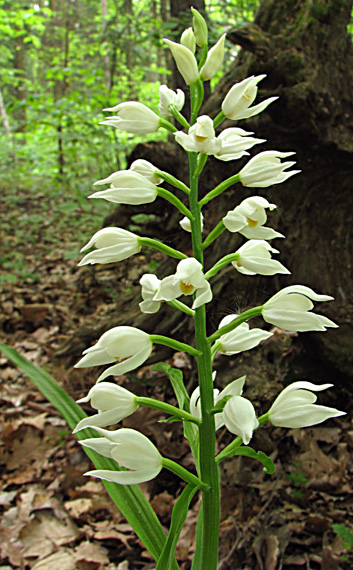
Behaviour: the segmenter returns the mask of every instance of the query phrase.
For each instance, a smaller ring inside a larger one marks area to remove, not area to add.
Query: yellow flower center
[[[195,287],[191,284],[189,282],[181,281],[180,284],[180,288],[183,294],[188,295],[193,293],[195,289]]]
[[[195,137],[196,141],[201,143],[206,141],[208,137],[206,136],[196,135],[195,133]]]
[[[258,222],[257,221],[250,218],[247,218],[247,222],[249,227],[252,228],[257,226],[258,224]]]

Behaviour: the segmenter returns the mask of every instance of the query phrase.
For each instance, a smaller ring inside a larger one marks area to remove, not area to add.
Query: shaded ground
[[[1,478],[0,569],[13,568],[43,570],[133,570],[153,568],[154,564],[122,516],[111,504],[100,482],[81,475],[90,468],[89,461],[63,421],[21,373],[0,356],[1,384]],[[268,477],[254,461],[239,457],[223,463],[223,493],[220,557],[220,570],[349,570],[353,565],[352,510],[352,467],[353,429],[349,415],[306,430],[263,429],[255,434],[253,447],[270,454],[277,467],[277,473]],[[127,293],[136,286],[141,275],[159,264],[159,253],[153,259],[140,255],[116,266],[77,269],[78,250],[100,226],[100,218],[78,200],[71,200],[71,211],[64,196],[44,194],[34,198],[24,193],[0,198],[6,214],[1,230],[4,243],[1,261],[1,340],[8,343],[33,362],[44,367],[77,399],[87,392],[97,377],[97,370],[77,371],[70,367],[80,351],[88,346],[72,347],[72,362],[54,355],[76,331],[87,330],[88,339],[93,328],[104,326],[121,302],[121,291]],[[276,331],[275,336],[258,350],[245,353],[236,359],[220,358],[216,362],[218,384],[222,385],[242,374],[247,373],[247,395],[260,413],[264,412],[289,376],[297,380],[300,374],[301,346],[297,336]],[[124,421],[125,426],[140,429],[156,443],[162,453],[190,468],[191,456],[177,424],[158,424],[160,412],[143,409]],[[144,487],[163,524],[168,527],[170,509],[181,490],[178,479],[164,470],[158,478]],[[147,368],[120,379],[122,384],[137,393],[175,402],[167,378]],[[199,503],[196,496],[180,539],[178,554],[183,570],[189,570]],[[189,391],[194,385],[192,362],[183,355],[176,354],[170,362],[183,370]],[[343,408],[336,391],[332,390],[330,395],[323,395],[319,402]],[[225,431],[218,436],[219,448],[230,441],[230,434]],[[317,377],[313,381],[319,383],[327,378]]]

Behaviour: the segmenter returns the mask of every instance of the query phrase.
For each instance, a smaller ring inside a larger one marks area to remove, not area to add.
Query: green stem
[[[183,303],[176,299],[168,302],[167,303],[167,304],[191,316],[193,316],[195,315],[195,311]]]
[[[221,124],[226,118],[226,117],[222,110],[215,118],[213,121],[214,128],[215,128]]]
[[[226,190],[231,186],[236,183],[240,181],[240,177],[239,174],[237,174],[227,179],[221,183],[215,188],[211,191],[199,202],[200,206],[203,206]]]
[[[212,369],[210,346],[206,336],[206,313],[204,305],[195,310],[195,332],[196,346],[200,353],[197,359],[198,374],[200,390],[201,415],[202,421],[199,427],[200,476],[210,489],[202,491],[203,498],[202,521],[202,543],[200,549],[200,555],[201,559],[200,568],[210,570],[216,570],[218,563],[219,526],[220,518],[220,487],[218,469],[215,460],[215,420],[214,415],[210,414],[210,410],[214,407]],[[191,225],[194,258],[203,264],[200,206],[198,199],[198,179],[195,175],[197,168],[197,153],[189,153],[190,173],[190,208],[193,218]]]
[[[150,398],[146,397],[142,397],[136,396],[135,401],[136,405],[139,405],[148,407],[162,411],[170,415],[178,417],[182,420],[189,421],[198,425],[199,425],[200,421],[198,418],[196,418],[189,413],[174,406],[164,402]]]
[[[167,200],[171,203],[185,216],[190,219],[192,218],[191,212],[189,210],[176,196],[167,190],[163,188],[158,187],[157,194]]]
[[[217,455],[216,459],[217,465],[223,460],[232,456],[237,448],[241,446],[243,442],[242,437],[238,436],[227,446]],[[268,412],[258,418],[259,426],[255,429],[258,429],[266,422],[270,421]]]
[[[208,339],[209,342],[213,342],[220,338],[223,335],[233,330],[241,324],[246,321],[256,316],[260,316],[262,312],[263,306],[259,306],[248,310],[242,313],[228,324],[222,327],[213,333]]]
[[[159,125],[159,127],[165,128],[167,130],[172,133],[176,132],[177,130],[177,129],[173,124],[168,121],[164,119],[160,118]]]
[[[190,127],[190,125],[186,119],[178,110],[175,105],[169,105],[169,109],[175,119],[185,128],[189,129]]]
[[[152,343],[157,344],[161,344],[169,347],[179,352],[186,352],[194,356],[198,356],[200,353],[200,351],[187,344],[183,343],[171,338],[160,335],[154,335],[150,335]]]
[[[176,178],[170,174],[166,172],[158,170],[157,170],[153,173],[157,176],[161,178],[168,183],[173,186],[181,190],[187,194],[189,195],[190,193],[190,189],[181,181]]]
[[[169,459],[162,457],[162,463],[163,467],[169,470],[187,482],[191,484],[204,490],[208,489],[208,486],[200,479],[195,475],[191,473],[180,465],[173,461]]]
[[[204,96],[204,89],[202,80],[199,77],[196,82],[190,86],[190,92],[192,108],[191,115],[190,123],[193,124],[196,122],[197,114],[202,104]]]
[[[218,238],[219,235],[226,229],[222,219],[209,234],[205,239],[202,244],[202,250],[205,250],[214,240]]]
[[[239,256],[239,253],[232,253],[220,259],[205,275],[205,279],[209,279],[215,275],[224,267],[230,263],[238,260]]]
[[[174,258],[181,259],[186,259],[188,256],[183,253],[168,246],[163,243],[153,239],[149,238],[139,237],[139,243],[141,246],[145,246],[154,248]]]

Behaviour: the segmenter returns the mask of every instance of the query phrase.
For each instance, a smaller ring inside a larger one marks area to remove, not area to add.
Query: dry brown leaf
[[[73,555],[69,552],[61,550],[42,559],[35,564],[32,568],[32,570],[77,570],[76,561]]]
[[[92,562],[98,564],[109,564],[109,559],[107,554],[107,550],[103,547],[97,544],[87,541],[81,543],[74,551],[74,556],[77,561],[83,560],[88,562]]]
[[[80,518],[84,513],[91,512],[93,502],[91,498],[78,498],[71,501],[67,501],[63,504],[65,508],[72,517],[76,519]]]

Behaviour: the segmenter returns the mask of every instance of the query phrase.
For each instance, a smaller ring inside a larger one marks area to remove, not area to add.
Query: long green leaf
[[[160,523],[150,504],[137,485],[123,486],[104,481],[104,485],[112,499],[139,537],[154,558],[158,560],[167,540],[166,536]],[[88,416],[76,403],[57,383],[48,373],[36,366],[18,353],[17,351],[6,345],[0,343],[0,350],[17,366],[26,374],[40,391],[53,405],[66,421],[72,430],[80,420]],[[97,469],[110,470],[117,470],[117,463],[85,447],[84,450],[90,458]],[[94,430],[86,429],[76,433],[77,439],[84,439],[88,437],[98,437]],[[174,559],[172,569],[177,570],[179,566]]]
[[[172,367],[166,363],[161,362],[155,364],[150,368],[153,370],[163,372],[169,377],[177,399],[180,409],[190,412],[190,399],[185,387],[183,380],[183,375],[181,370]],[[199,464],[198,455],[199,455],[197,442],[198,432],[198,428],[190,422],[183,422],[184,434],[189,443],[194,459],[198,473],[199,473],[199,469],[198,462]]]
[[[172,513],[170,529],[169,531],[167,540],[157,564],[156,570],[172,570],[172,563],[176,546],[181,530],[186,518],[191,500],[198,488],[189,483],[184,489],[174,506]]]
[[[195,540],[195,551],[194,556],[192,561],[191,570],[201,570],[201,559],[202,537],[203,531],[202,527],[203,511],[203,505],[201,505],[196,525]]]

